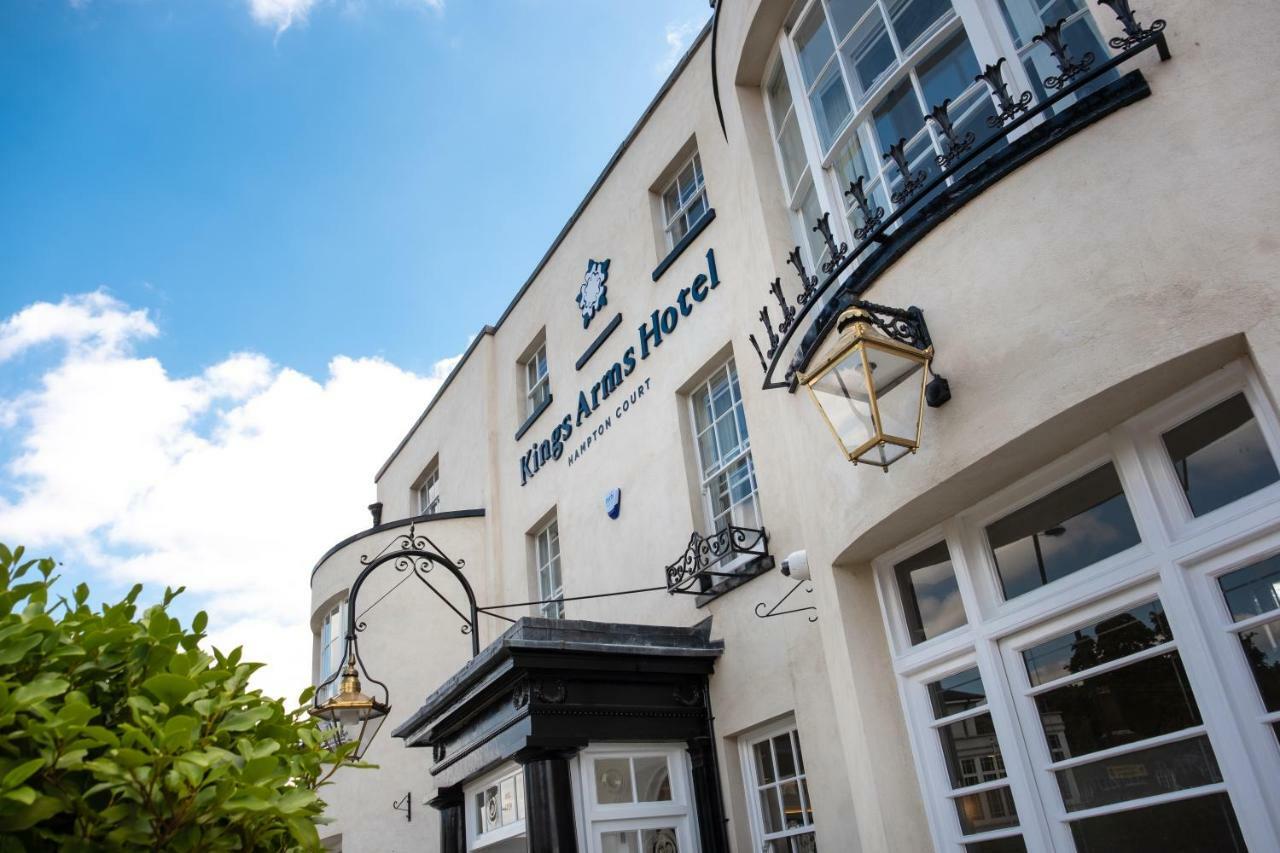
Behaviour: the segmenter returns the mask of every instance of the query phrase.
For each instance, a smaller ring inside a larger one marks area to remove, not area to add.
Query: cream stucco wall
[[[1153,94],[1070,138],[988,190],[920,241],[867,294],[878,303],[922,306],[955,399],[926,416],[924,448],[887,475],[842,463],[824,426],[803,396],[760,390],[760,368],[746,339],[775,275],[794,293],[794,275],[783,262],[792,242],[757,85],[788,4],[760,0],[724,9],[719,49],[729,141],[721,133],[711,101],[709,42],[704,40],[510,312],[485,334],[377,480],[387,519],[410,514],[410,487],[438,454],[445,510],[483,506],[486,519],[443,522],[430,533],[447,551],[467,559],[485,604],[533,598],[528,533],[554,510],[558,521],[567,596],[661,585],[663,566],[680,555],[693,529],[705,527],[687,437],[686,391],[691,380],[730,351],[737,362],[772,554],[807,549],[815,574],[816,625],[799,616],[759,620],[752,610],[790,588],[777,573],[758,579],[699,610],[690,598],[656,593],[568,603],[571,618],[685,625],[713,616],[713,635],[727,644],[712,685],[723,780],[736,850],[751,850],[735,736],[791,712],[803,738],[823,850],[930,850],[930,840],[868,563],[875,556],[1038,467],[1228,360],[1251,357],[1273,396],[1280,376],[1280,324],[1276,323],[1280,112],[1271,108],[1275,73],[1262,66],[1280,22],[1280,3],[1161,1],[1174,60],[1139,59]],[[568,440],[565,454],[521,485],[520,456],[575,408],[577,396],[638,341],[637,328],[705,269],[712,248],[721,282]],[[425,620],[422,595],[387,597],[368,641],[400,679],[405,713],[462,660],[421,650],[464,647],[449,619]],[[655,284],[649,276],[661,256],[650,189],[691,137],[697,141],[716,218]],[[381,800],[430,789],[425,760],[383,738],[381,781],[338,790],[334,810],[347,837],[384,832],[397,818]],[[518,443],[521,353],[545,329],[554,402]],[[584,330],[573,300],[588,259],[610,259],[607,308]],[[326,560],[312,589],[316,609],[351,579],[350,553]],[[579,373],[573,363],[617,311],[622,324]],[[612,424],[571,466],[568,454],[606,417]],[[615,486],[623,491],[620,519],[607,519],[602,498]],[[643,383],[646,392],[621,418],[614,407]],[[377,817],[362,828],[354,815],[365,801]],[[415,820],[397,839],[430,837]],[[481,632],[486,643],[501,629],[495,622]]]

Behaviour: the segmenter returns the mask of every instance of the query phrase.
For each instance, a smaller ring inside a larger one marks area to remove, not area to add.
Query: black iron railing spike
[[[865,176],[859,176],[856,180],[850,182],[849,189],[845,191],[844,195],[852,197],[863,218],[863,225],[855,229],[854,234],[855,239],[860,241],[866,239],[883,221],[885,210],[879,206],[873,206],[864,189]]]
[[[1048,89],[1058,90],[1086,71],[1093,64],[1095,57],[1092,52],[1086,52],[1078,62],[1072,58],[1069,47],[1062,37],[1062,29],[1066,22],[1064,17],[1055,24],[1047,25],[1042,33],[1033,37],[1032,42],[1046,44],[1059,67],[1060,74],[1045,78],[1043,82]]]
[[[778,326],[778,332],[785,335],[792,325],[796,314],[796,309],[788,303],[784,294],[780,278],[776,278],[770,286],[770,290],[774,295],[780,306],[781,319]]]
[[[840,242],[839,244],[835,241],[829,220],[830,212],[825,212],[816,221],[813,231],[821,235],[827,247],[828,259],[822,263],[822,272],[829,274],[842,261],[848,250],[847,244]]]
[[[767,306],[763,306],[759,312],[759,316],[765,327],[765,329],[770,341],[770,345],[766,355],[771,359],[776,351],[779,343],[779,338],[773,327]]]
[[[1149,28],[1144,28],[1137,21],[1135,15],[1130,6],[1129,0],[1098,0],[1098,4],[1110,8],[1122,25],[1125,35],[1111,38],[1108,43],[1113,49],[1124,50],[1135,46],[1153,37],[1164,30],[1166,23],[1163,19],[1156,19]]]
[[[928,176],[926,170],[921,170],[913,175],[905,150],[907,140],[901,137],[898,142],[889,146],[889,153],[882,155],[885,160],[892,160],[897,167],[903,181],[902,187],[890,196],[894,204],[901,204],[907,200],[924,185]]]
[[[1033,98],[1031,91],[1025,91],[1016,100],[1011,96],[1001,71],[1001,67],[1007,60],[1001,56],[996,63],[985,66],[983,73],[975,77],[975,81],[985,82],[992,94],[997,99],[1000,109],[997,114],[987,117],[986,122],[989,127],[996,128],[1013,119],[1020,113],[1026,113]]]
[[[948,98],[938,105],[924,118],[928,121],[933,121],[947,141],[948,145],[947,153],[935,157],[938,167],[945,169],[956,159],[960,157],[970,149],[976,140],[976,136],[971,130],[961,136],[957,136],[954,125],[947,110],[952,100]]]
[[[767,372],[768,368],[768,362],[761,349],[754,333],[750,333],[748,336],[751,343],[760,361],[763,371]]]
[[[798,302],[803,305],[807,304],[816,291],[819,278],[815,275],[810,275],[805,268],[800,246],[796,246],[788,255],[787,262],[795,268],[801,280],[802,290],[798,297]]]

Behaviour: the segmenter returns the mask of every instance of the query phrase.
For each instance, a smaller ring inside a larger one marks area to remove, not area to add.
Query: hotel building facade
[[[1111,0],[724,0],[503,315],[483,331],[377,474],[373,524],[323,554],[310,576],[318,702],[330,701],[357,653],[363,689],[391,707],[364,755],[378,770],[344,769],[328,789],[327,846],[348,851],[970,851],[1272,851],[1280,849],[1280,236],[1280,121],[1273,64],[1280,5],[1268,0]]]

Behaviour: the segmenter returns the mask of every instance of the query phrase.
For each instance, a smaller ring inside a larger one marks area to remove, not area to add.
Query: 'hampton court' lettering
[[[638,346],[627,346],[620,359],[614,362],[591,387],[579,391],[576,412],[564,415],[547,438],[533,443],[520,459],[521,485],[525,484],[547,464],[562,458],[568,439],[590,419],[604,402],[619,392],[626,381],[636,369],[638,362],[646,359],[677,329],[681,319],[690,316],[698,305],[720,284],[713,249],[706,252],[707,272],[698,274],[689,285],[679,290],[673,304],[653,311],[648,319],[638,327]],[[570,464],[613,424],[607,415],[603,423],[589,426],[590,433],[571,454]],[[648,387],[650,380],[645,378],[634,401],[628,397],[626,404],[628,409]],[[621,407],[615,415],[621,417]]]

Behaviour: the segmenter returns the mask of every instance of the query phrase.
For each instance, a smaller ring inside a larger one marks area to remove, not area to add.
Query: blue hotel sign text
[[[619,393],[639,364],[660,347],[665,337],[674,333],[681,319],[690,316],[698,305],[720,284],[713,249],[706,252],[707,272],[698,274],[688,286],[680,289],[673,304],[653,311],[648,319],[638,327],[638,344],[627,347],[619,360],[615,361],[591,387],[580,391],[575,412],[565,414],[547,438],[533,443],[520,459],[521,485],[525,484],[551,461],[557,461],[565,454],[567,442],[596,412],[607,399]],[[586,437],[570,453],[570,465],[612,426],[612,419],[606,414],[604,421],[592,426]],[[638,402],[649,388],[650,378],[638,383],[614,413],[618,417]]]

